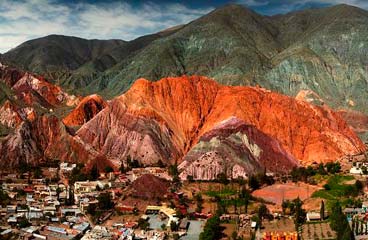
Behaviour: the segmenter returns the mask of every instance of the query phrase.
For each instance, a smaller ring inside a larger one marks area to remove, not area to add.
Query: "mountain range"
[[[0,137],[0,166],[5,167],[26,164],[35,165],[51,159],[117,167],[129,157],[137,160],[144,165],[154,165],[160,161],[167,165],[178,163],[183,178],[190,175],[197,179],[213,179],[224,172],[232,178],[266,170],[284,172],[301,165],[306,166],[313,163],[335,161],[347,155],[358,154],[365,151],[365,146],[355,133],[364,138],[368,128],[366,101],[368,94],[367,52],[368,12],[348,5],[339,5],[327,8],[307,10],[274,16],[262,16],[240,5],[231,4],[218,9],[192,22],[130,41],[117,40],[88,40],[75,37],[52,35],[26,42],[0,56]]]
[[[225,85],[258,85],[287,95],[296,96],[301,89],[310,89],[319,95],[333,108],[346,108],[368,113],[365,105],[368,92],[367,50],[368,24],[368,11],[347,5],[339,5],[326,8],[306,10],[273,16],[262,16],[240,5],[231,4],[218,9],[190,23],[136,39],[128,42],[120,40],[88,40],[72,37],[53,35],[38,39],[28,41],[4,54],[3,59],[25,70],[37,73],[54,80],[66,90],[86,94],[98,93],[108,99],[125,92],[137,78],[143,77],[154,81],[169,76],[191,75],[195,74],[208,76]]]

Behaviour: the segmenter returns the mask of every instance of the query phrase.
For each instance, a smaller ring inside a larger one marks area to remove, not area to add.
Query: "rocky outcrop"
[[[107,106],[107,104],[103,99],[103,98],[98,95],[91,95],[82,99],[81,101],[74,110],[63,119],[63,123],[68,126],[78,126],[82,125],[87,122],[100,112],[101,110]]]
[[[40,76],[35,75],[27,72],[23,72],[13,68],[1,64],[0,71],[0,82],[7,88],[8,94],[8,98],[12,98],[15,101],[21,102],[23,105],[34,106],[39,106],[45,109],[55,108],[63,105],[72,106],[76,104],[79,100],[74,95],[70,95],[63,91],[60,87],[50,83]]]
[[[51,106],[57,111],[68,105],[69,95],[59,88],[38,77],[25,73],[17,81],[12,77],[3,78],[5,83],[11,82],[10,90],[16,93],[17,98],[6,102],[0,115],[1,125],[13,127],[14,131],[0,139],[0,167],[10,166],[14,167],[24,163],[31,165],[36,165],[49,159],[86,163],[88,168],[96,165],[101,170],[107,165],[116,168],[129,157],[137,160],[144,165],[156,164],[161,161],[166,164],[178,163],[182,172],[182,178],[191,175],[197,179],[215,179],[219,173],[225,173],[230,177],[244,177],[251,173],[268,171],[285,172],[298,165],[306,165],[316,162],[334,161],[345,155],[355,154],[364,151],[365,147],[341,117],[325,104],[313,105],[306,100],[307,93],[296,99],[278,94],[258,87],[232,87],[220,85],[209,78],[197,76],[172,78],[165,78],[155,83],[144,79],[138,79],[129,91],[107,103],[95,95],[87,97],[62,121],[51,113],[37,112],[29,105],[35,102],[44,108]],[[63,124],[71,126],[81,125],[77,132]]]
[[[216,125],[213,129],[201,136],[198,142],[185,156],[182,163],[179,167],[182,179],[187,179],[187,176],[191,176],[195,179],[208,180],[217,179],[219,174],[224,173],[229,177],[236,179],[237,177],[247,178],[249,173],[260,172],[285,172],[299,164],[297,160],[283,149],[280,145],[278,141],[268,136],[254,127],[237,118],[233,117]]]
[[[127,93],[114,99],[95,117],[81,127],[77,134],[83,141],[109,158],[119,161],[125,159],[128,155],[144,164],[151,164],[161,160],[166,163],[183,162],[183,158],[189,164],[198,157],[218,168],[211,173],[198,173],[198,176],[206,178],[213,177],[226,165],[232,165],[240,175],[255,170],[270,169],[277,165],[277,171],[285,171],[298,164],[305,165],[315,162],[323,162],[334,161],[345,155],[354,154],[365,150],[365,146],[342,119],[334,112],[326,106],[317,106],[259,88],[249,87],[232,87],[222,86],[205,77],[191,76],[184,76],[179,78],[166,78],[154,83],[143,79],[138,80]],[[228,154],[219,149],[227,147]]]
[[[18,111],[17,107],[13,105],[10,101],[7,100],[0,108],[0,123],[7,127],[14,128],[19,125],[22,121],[22,118]]]
[[[8,136],[0,142],[0,167],[5,167],[10,168],[19,166],[21,164],[27,164],[33,166],[35,166],[50,159],[57,159],[62,161],[81,162],[89,163],[87,162],[94,159],[93,151],[89,151],[87,146],[76,138],[72,137],[59,119],[54,116],[49,116],[45,115],[35,119],[34,121],[24,121],[15,129],[15,133]]]
[[[337,112],[351,127],[363,140],[367,141],[368,139],[368,116],[362,113],[357,111],[347,110],[342,109],[337,111]]]

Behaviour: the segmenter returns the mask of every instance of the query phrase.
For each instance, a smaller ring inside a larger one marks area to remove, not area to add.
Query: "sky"
[[[228,3],[238,3],[250,8],[259,13],[265,15],[281,14],[296,10],[323,7],[343,3],[368,9],[368,0],[181,0],[152,0],[148,1],[138,0],[65,0],[0,0],[0,54],[5,52],[28,40],[52,34],[59,34],[80,37],[90,39],[116,39],[131,40],[143,35],[157,32],[176,25],[187,23],[211,11]]]

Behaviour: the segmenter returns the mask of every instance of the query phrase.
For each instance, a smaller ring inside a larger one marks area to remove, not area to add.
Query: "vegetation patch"
[[[354,179],[354,177],[350,176],[336,175],[332,175],[329,179],[325,185],[324,184],[324,189],[317,191],[312,194],[312,197],[317,198],[322,198],[328,200],[328,205],[331,206],[332,202],[336,202],[337,200],[341,200],[342,205],[350,205],[351,201],[350,198],[358,196],[362,190],[363,186],[360,181],[356,181],[355,184],[346,184],[346,182]]]

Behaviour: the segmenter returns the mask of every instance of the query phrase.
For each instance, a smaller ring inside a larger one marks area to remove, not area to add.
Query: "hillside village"
[[[84,174],[82,164],[57,163],[33,169],[22,169],[16,173],[1,171],[1,214],[0,231],[1,239],[84,239],[182,239],[186,240],[203,239],[212,239],[209,233],[221,235],[223,239],[299,239],[335,239],[340,234],[352,233],[358,239],[365,239],[368,235],[368,190],[365,176],[366,170],[362,172],[357,170],[367,165],[363,156],[356,157],[347,160],[344,167],[337,163],[321,164],[306,168],[295,168],[288,176],[280,176],[270,173],[263,176],[251,176],[247,179],[230,179],[220,175],[217,181],[195,181],[189,177],[181,180],[176,166],[162,167],[143,167],[131,164],[116,171],[109,167],[100,172],[97,167]]]

